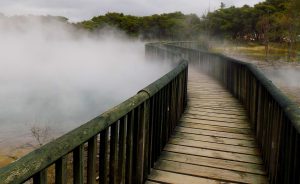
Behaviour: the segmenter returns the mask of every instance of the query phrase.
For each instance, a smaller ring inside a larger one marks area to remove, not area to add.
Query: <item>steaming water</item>
[[[0,135],[0,148],[2,149],[9,144],[12,145],[22,143],[33,138],[29,129],[33,127],[48,128],[51,132],[51,138],[62,134],[82,124],[133,95],[139,90],[160,77],[171,69],[171,65],[164,62],[150,62],[145,60],[144,53],[144,43],[137,41],[133,41],[114,31],[100,33],[95,36],[88,34],[62,22],[33,17],[25,18],[15,17],[13,18],[0,18]]]
[[[283,67],[281,68],[269,68],[264,70],[265,73],[272,81],[281,85],[293,88],[300,88],[300,68]]]
[[[264,69],[264,72],[271,81],[277,86],[290,98],[298,104],[300,108],[300,66],[296,66],[290,67],[292,66],[283,67],[283,66],[279,68],[273,68],[271,67]]]

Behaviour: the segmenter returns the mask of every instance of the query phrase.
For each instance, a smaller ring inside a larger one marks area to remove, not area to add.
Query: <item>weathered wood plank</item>
[[[161,170],[179,173],[189,175],[191,176],[202,177],[218,180],[226,181],[230,182],[251,183],[255,183],[259,184],[268,183],[265,177],[263,176],[248,173],[236,171],[232,171],[228,170],[209,167],[196,165],[188,164],[177,162],[172,161],[160,160],[160,161],[156,163],[155,168]]]
[[[251,140],[255,140],[253,136],[249,135],[242,134],[238,134],[225,132],[214,131],[201,129],[197,129],[181,127],[177,126],[179,127],[176,127],[176,131],[186,133],[201,135],[205,135],[219,137],[235,139]]]
[[[180,121],[180,123],[186,123],[195,124],[200,126],[203,125],[207,125],[223,127],[233,128],[244,129],[249,130],[250,129],[250,125],[245,123],[230,123],[215,121],[210,120],[194,119],[186,118],[182,118]]]
[[[200,148],[223,151],[227,152],[238,153],[253,155],[260,155],[260,151],[258,149],[245,147],[231,145],[212,143],[206,142],[193,140],[183,139],[177,138],[175,137],[169,140],[169,144],[173,144],[185,146]]]
[[[182,127],[198,129],[210,130],[214,131],[225,132],[241,134],[247,134],[251,133],[251,131],[250,129],[236,128],[221,126],[212,125],[206,124],[193,123],[187,122],[181,122],[178,126]]]
[[[173,134],[173,138],[174,137],[185,139],[196,140],[207,142],[217,143],[222,144],[234,145],[248,147],[257,147],[256,142],[253,140],[243,140],[226,138],[213,136],[200,135],[192,134],[181,132],[176,132]]]
[[[204,112],[192,110],[190,108],[190,110],[185,112],[185,114],[187,114],[197,116],[210,116],[222,118],[228,118],[235,119],[246,120],[249,118],[245,115],[237,115],[220,113],[212,112]]]
[[[185,114],[181,117],[184,118],[197,119],[201,119],[208,120],[217,121],[231,123],[245,123],[246,125],[247,121],[247,120],[234,119],[228,118],[223,118],[222,116],[222,118],[214,116],[200,116],[189,114]]]
[[[182,184],[221,184],[221,182],[219,181],[204,178],[198,177],[196,177],[170,172],[168,172],[154,169],[151,171],[151,175],[148,176],[148,181],[159,182],[163,183]]]
[[[200,148],[196,148],[184,146],[169,144],[165,146],[164,150],[167,151],[178,153],[188,154],[193,155],[204,156],[212,158],[224,159],[229,160],[244,162],[259,164],[262,164],[262,160],[260,157],[252,155],[248,155],[235,153],[225,152],[221,151],[211,150]]]
[[[227,106],[213,105],[209,104],[211,105],[203,104],[194,104],[196,105],[187,104],[186,110],[187,109],[191,108],[204,109],[209,109],[218,110],[222,110],[228,112],[226,111],[235,112],[241,112],[241,109],[237,107]]]
[[[202,113],[200,112],[206,113],[204,112],[211,113],[215,113],[220,114],[231,115],[242,116],[246,116],[246,112],[242,110],[236,111],[237,112],[225,110],[218,108],[220,109],[214,108],[216,109],[210,108],[199,108],[193,107],[195,108],[190,107],[192,108],[186,108],[186,112],[192,111],[193,112],[198,112]]]
[[[207,183],[211,182],[224,183],[268,183],[260,153],[258,148],[246,113],[239,101],[235,98],[216,82],[209,77],[195,72],[189,80],[188,89],[188,104],[186,109],[171,138],[161,154],[159,159],[151,173],[148,181],[160,183]],[[209,180],[205,182],[204,178]]]
[[[188,104],[187,103],[186,111],[190,110],[188,109],[199,111],[207,111],[207,110],[216,112],[217,114],[218,112],[222,113],[235,114],[239,113],[237,114],[243,113],[244,116],[246,114],[245,111],[238,108],[225,108],[217,106],[200,106],[202,105],[196,106],[192,106]]]
[[[267,175],[266,174],[262,165],[235,161],[219,159],[200,156],[198,156],[183,154],[171,152],[163,151],[160,157],[161,160],[168,160],[186,163],[189,164],[199,165],[212,167],[230,170],[240,171],[250,173],[263,175]]]

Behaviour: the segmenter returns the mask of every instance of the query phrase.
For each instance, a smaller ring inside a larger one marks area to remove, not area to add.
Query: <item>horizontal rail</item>
[[[30,180],[34,183],[46,183],[49,178],[46,171],[50,170],[52,165],[55,165],[55,183],[65,183],[70,179],[77,184],[85,183],[92,184],[96,182],[96,178],[102,183],[143,183],[147,175],[170,136],[186,105],[187,75],[187,70],[188,66],[187,61],[180,59],[180,56],[176,56],[176,60],[181,60],[177,66],[171,71],[139,92],[134,96],[90,121],[64,135],[24,156],[15,162],[5,167],[0,169],[0,184],[16,184],[25,182]],[[160,57],[158,52],[153,52],[146,46],[148,57]],[[73,172],[71,177],[67,175],[70,162]],[[96,167],[100,168],[97,175],[96,171]],[[169,55],[176,54],[170,52]]]
[[[184,58],[189,60],[191,67],[197,68],[201,71],[206,73],[212,76],[219,81],[235,96],[241,101],[247,111],[252,127],[256,134],[257,140],[261,148],[264,162],[269,175],[270,183],[286,184],[299,183],[300,179],[300,156],[300,110],[299,106],[288,98],[254,65],[230,58],[221,54],[213,53],[203,50],[171,43],[166,43],[161,46],[166,50],[170,50],[173,52],[181,53]]]

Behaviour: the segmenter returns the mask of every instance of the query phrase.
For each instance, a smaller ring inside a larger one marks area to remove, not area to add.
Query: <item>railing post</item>
[[[39,172],[33,176],[33,184],[47,184],[47,169],[45,169]]]
[[[83,184],[83,171],[84,167],[83,154],[83,145],[79,145],[73,152],[73,183],[76,184]]]
[[[102,184],[108,184],[109,165],[109,150],[108,152],[109,146],[109,130],[108,128],[100,132],[100,138],[99,155],[99,183]]]
[[[55,167],[55,184],[67,184],[67,156],[65,156],[61,158],[57,161],[56,160]]]

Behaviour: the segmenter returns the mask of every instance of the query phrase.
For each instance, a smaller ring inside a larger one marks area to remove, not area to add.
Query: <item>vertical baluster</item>
[[[128,113],[127,122],[127,130],[126,147],[126,172],[125,176],[126,182],[124,183],[131,184],[132,182],[132,172],[133,168],[132,164],[133,156],[133,145],[134,121],[134,110]]]
[[[163,87],[160,91],[161,95],[161,99],[160,103],[161,109],[161,115],[160,120],[162,132],[161,131],[162,138],[161,136],[162,142],[161,148],[162,150],[165,145],[167,140],[166,139],[166,135],[165,133],[166,129],[165,114],[166,116],[165,111],[165,106],[164,102],[165,98],[165,91]]]
[[[83,184],[83,170],[84,166],[83,159],[83,145],[79,145],[73,152],[73,183],[76,184]]]
[[[109,183],[111,184],[115,184],[117,183],[118,173],[118,144],[119,138],[118,134],[119,134],[118,130],[119,126],[117,125],[120,123],[116,122],[111,125],[111,131],[110,148],[110,166],[109,179]]]
[[[108,128],[100,132],[100,138],[99,155],[99,183],[102,184],[108,184],[108,182],[109,164],[109,130]]]
[[[55,184],[67,184],[67,156],[63,156],[63,157],[56,161],[55,164]]]
[[[47,184],[47,169],[45,169],[39,172],[33,176],[33,184]]]
[[[139,106],[139,113],[138,124],[137,129],[138,127],[137,136],[137,142],[136,157],[138,160],[136,163],[136,167],[137,183],[139,184],[143,183],[143,173],[144,153],[144,125],[145,127],[144,114],[145,109],[144,102],[143,104]]]
[[[150,166],[149,159],[149,154],[150,156],[149,149],[149,128],[150,106],[150,100],[148,100],[142,105],[144,106],[143,123],[143,151],[144,155],[143,170],[143,174],[142,183],[143,183],[147,176],[150,171],[148,169],[149,164]]]
[[[162,137],[163,137],[162,132],[163,127],[162,122],[162,108],[161,104],[162,98],[162,93],[160,90],[158,93],[158,111],[157,115],[158,119],[157,123],[159,128],[158,129],[158,144],[159,146],[157,152],[157,156],[158,158],[160,154],[163,146],[163,142]]]
[[[96,180],[96,163],[97,145],[97,136],[93,136],[88,142],[88,151],[87,174],[87,183],[90,184],[95,184]]]
[[[133,142],[132,147],[133,151],[132,156],[132,179],[131,183],[138,183],[138,176],[137,171],[138,173],[137,163],[140,162],[140,158],[136,157],[138,156],[138,139],[139,131],[140,113],[140,106],[139,106],[133,111],[135,111],[134,113],[133,130]]]
[[[127,119],[126,117],[122,117],[120,120],[120,138],[119,145],[119,149],[118,153],[119,153],[118,159],[119,157],[118,164],[118,175],[119,173],[118,183],[125,183],[125,174],[126,154],[126,139]]]
[[[154,148],[153,150],[154,132],[154,99],[155,98],[151,97],[150,102],[150,111],[149,128],[149,153],[150,153],[148,158],[149,160],[148,170],[148,174],[150,174],[150,170],[154,165],[153,156]]]

